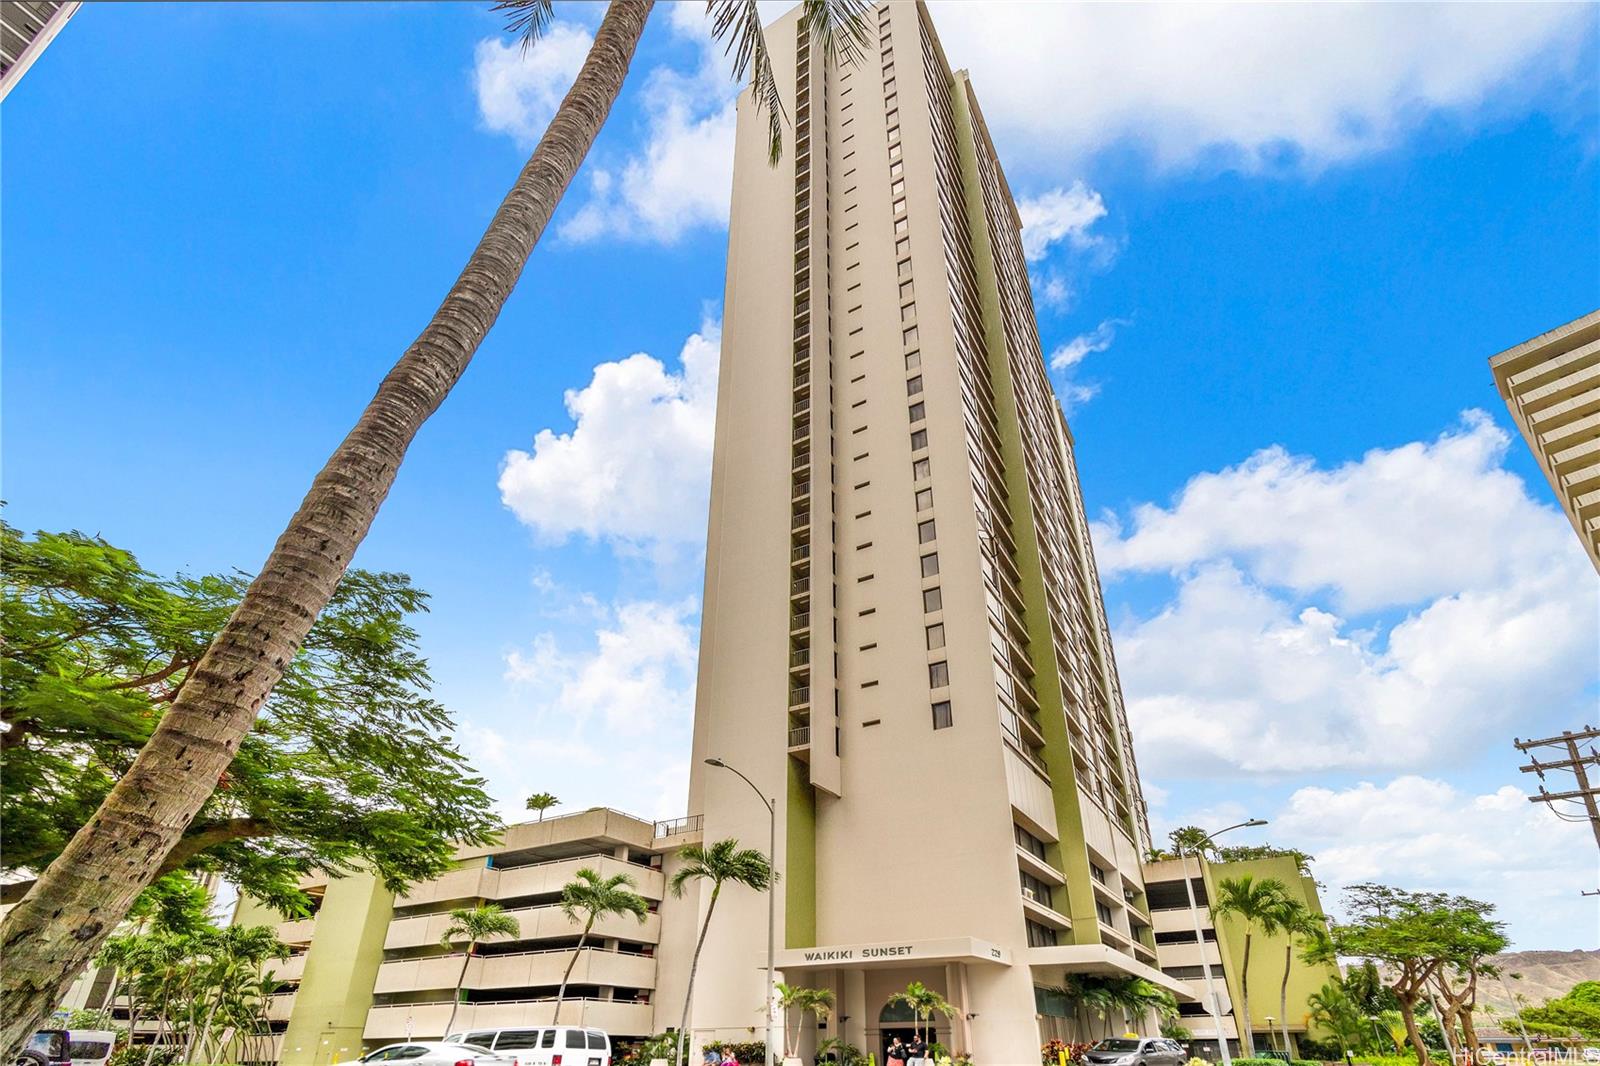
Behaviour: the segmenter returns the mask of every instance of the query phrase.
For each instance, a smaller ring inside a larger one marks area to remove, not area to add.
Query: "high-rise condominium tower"
[[[967,76],[951,70],[922,3],[898,2],[870,9],[870,48],[858,64],[838,66],[807,45],[796,10],[767,28],[787,118],[783,158],[769,166],[767,122],[745,94],[739,110],[690,808],[704,817],[704,837],[766,850],[769,812],[739,777],[704,760],[720,758],[776,801],[778,967],[787,983],[834,989],[838,1007],[824,1027],[805,1019],[806,1038],[841,1035],[883,1060],[883,1042],[915,1024],[889,997],[917,979],[955,1004],[954,1017],[934,1016],[939,1040],[986,1063],[1036,1063],[1040,1038],[1070,1034],[1067,1004],[1044,992],[1070,973],[1137,974],[1189,998],[1189,988],[1158,971],[1139,866],[1149,836],[1065,419],[1047,381],[1014,202]],[[721,892],[697,974],[691,1023],[700,1039],[749,1039],[761,1029],[768,904],[761,894],[731,886]],[[662,1003],[680,999],[702,897],[664,919]]]

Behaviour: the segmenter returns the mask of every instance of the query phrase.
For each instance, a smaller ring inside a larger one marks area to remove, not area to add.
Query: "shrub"
[[[764,1041],[738,1041],[734,1042],[708,1042],[703,1047],[720,1052],[731,1049],[737,1062],[743,1066],[763,1066],[766,1060],[766,1045]]]

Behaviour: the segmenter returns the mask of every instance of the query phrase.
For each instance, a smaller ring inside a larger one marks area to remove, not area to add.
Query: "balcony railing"
[[[654,825],[654,837],[660,838],[696,832],[703,828],[704,816],[697,814],[673,819],[656,821]]]
[[[803,577],[791,581],[791,595],[803,594],[810,590],[810,586],[809,577]]]
[[[810,659],[810,653],[808,648],[796,650],[791,653],[789,663],[792,668],[797,668],[809,665]]]
[[[809,525],[809,512],[797,512],[792,515],[791,529],[799,529]]]
[[[788,705],[791,707],[803,706],[809,703],[809,686],[802,686],[790,689]]]
[[[788,738],[788,747],[808,746],[810,742],[810,726],[805,726],[790,728]]]
[[[810,625],[810,621],[809,612],[796,614],[792,617],[790,625],[791,631],[799,631],[808,629]]]

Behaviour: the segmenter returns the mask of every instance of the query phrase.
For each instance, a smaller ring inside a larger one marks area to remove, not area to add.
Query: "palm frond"
[[[735,80],[742,81],[748,73],[758,113],[767,113],[769,124],[769,163],[775,165],[782,155],[782,129],[787,120],[766,42],[757,0],[707,0],[707,12],[712,20],[712,33],[716,40],[725,41],[725,54],[732,56],[732,73]]]
[[[553,0],[501,0],[491,8],[491,12],[506,12],[506,30],[520,37],[524,54],[542,36],[554,19]]]
[[[804,0],[800,25],[807,39],[820,50],[827,61],[841,65],[857,65],[865,58],[870,42],[868,15],[871,8],[870,0]]]

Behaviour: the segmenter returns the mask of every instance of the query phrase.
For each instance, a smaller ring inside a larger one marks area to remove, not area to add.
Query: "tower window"
[[[950,701],[940,701],[932,704],[932,718],[934,730],[944,729],[953,726],[953,718]]]

